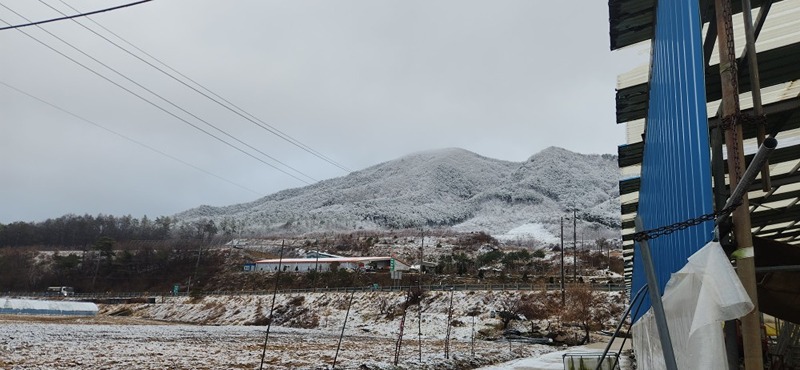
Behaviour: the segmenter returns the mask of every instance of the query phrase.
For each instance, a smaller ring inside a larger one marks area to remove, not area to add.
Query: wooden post
[[[722,116],[720,122],[731,122],[731,126],[726,128],[725,135],[730,183],[730,188],[734,190],[744,171],[744,154],[738,92],[738,80],[736,60],[733,39],[732,14],[730,0],[715,0],[716,18],[720,64],[720,72],[722,92]],[[737,255],[741,256],[737,261],[737,274],[756,308],[741,318],[745,368],[747,370],[763,370],[760,331],[760,317],[756,289],[754,258],[749,210],[749,200],[746,192],[742,197],[741,204],[733,213],[734,235],[737,247]]]

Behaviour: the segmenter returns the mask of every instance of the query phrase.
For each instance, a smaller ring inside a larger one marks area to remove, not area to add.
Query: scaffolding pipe
[[[668,326],[662,302],[660,290],[650,249],[649,243],[646,239],[638,242],[642,253],[642,260],[647,282],[648,290],[655,319],[665,364],[667,370],[678,370],[673,348],[670,337]],[[636,216],[634,220],[636,232],[640,232],[644,229],[642,220],[640,216]]]
[[[639,298],[643,292],[647,289],[647,285],[643,285],[637,292],[632,299],[630,304],[627,308],[625,312],[620,319],[613,336],[611,338],[605,348],[602,355],[599,360],[597,365],[596,370],[601,370],[602,364],[610,349],[613,343],[621,329],[625,321],[625,319],[630,313],[632,309],[634,304]]]
[[[728,199],[723,208],[729,207],[739,202],[746,192],[764,164],[767,163],[769,157],[776,147],[778,143],[776,139],[769,137],[771,138],[766,138],[759,148],[750,164],[747,168]],[[716,222],[717,226],[723,224],[730,215],[726,214],[717,218]]]
[[[744,29],[746,38],[746,50],[748,58],[748,64],[754,113],[758,118],[764,114],[762,104],[760,82],[754,32],[751,10],[752,9],[750,0],[742,0],[742,9]],[[762,182],[762,187],[765,193],[771,189],[769,166],[766,162],[761,166]],[[766,134],[764,124],[759,123],[757,129],[757,141],[760,146],[764,142]]]

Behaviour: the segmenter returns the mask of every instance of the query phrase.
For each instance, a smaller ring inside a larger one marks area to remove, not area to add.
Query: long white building
[[[409,271],[409,265],[402,261],[388,256],[386,257],[331,257],[309,258],[296,258],[268,259],[256,261],[254,263],[245,265],[245,271],[255,271],[276,272],[278,271],[303,273],[316,270],[322,272],[331,271],[332,267],[353,271],[359,270],[372,271],[390,271],[394,262],[394,271]]]

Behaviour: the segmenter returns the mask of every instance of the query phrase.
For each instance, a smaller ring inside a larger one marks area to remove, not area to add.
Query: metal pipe
[[[761,168],[767,161],[769,157],[776,147],[778,143],[776,139],[772,138],[766,138],[758,150],[750,164],[747,168],[728,199],[723,208],[729,207],[738,202],[747,191],[750,185],[758,174]],[[719,225],[725,222],[730,215],[725,214],[717,218],[716,224]]]
[[[776,266],[756,267],[755,270],[756,273],[779,272],[787,272],[800,271],[800,265],[785,265],[783,266]]]
[[[628,327],[627,335],[623,337],[623,340],[619,349],[617,355],[613,364],[611,368],[616,369],[618,364],[619,358],[621,354],[627,340],[631,333],[632,326],[634,325],[632,321]],[[640,300],[632,314],[632,318],[633,317],[637,316],[640,309],[644,300]]]
[[[758,68],[757,54],[755,47],[755,41],[750,0],[742,0],[742,7],[743,21],[746,39],[746,49],[748,57],[748,64],[749,70],[754,113],[759,117],[763,115],[763,109],[761,95],[760,80]],[[762,180],[762,187],[765,192],[769,191],[771,187],[770,180],[770,174],[768,165],[765,161],[761,168]],[[766,134],[764,124],[759,124],[757,131],[757,141],[759,145],[764,142]]]
[[[647,289],[647,285],[643,285],[637,292],[632,299],[630,303],[625,312],[620,319],[613,336],[612,336],[604,350],[602,355],[597,365],[596,370],[601,370],[602,365],[603,361],[609,352],[613,342],[617,335],[620,331],[625,321],[625,319],[630,313],[632,309],[634,304],[645,290]]]
[[[666,369],[671,370],[676,370],[678,369],[670,336],[667,322],[661,298],[660,288],[655,273],[655,268],[652,257],[649,244],[647,240],[642,240],[639,243],[642,254],[643,265],[647,281],[648,290],[655,319],[659,337],[665,362]],[[644,231],[642,220],[640,216],[636,216],[634,220],[636,232]]]

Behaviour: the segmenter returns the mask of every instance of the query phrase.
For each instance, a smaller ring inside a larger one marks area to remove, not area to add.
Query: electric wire
[[[17,29],[25,27],[43,24],[53,22],[81,17],[85,17],[91,15],[110,11],[124,8],[152,1],[153,0],[142,0],[136,2],[99,10],[67,16],[67,15],[62,13],[63,17],[33,22],[34,21],[27,20],[29,23],[17,25],[12,25],[8,22],[9,26],[5,27],[0,27],[0,31],[4,30],[13,29]]]
[[[213,138],[248,156],[277,170],[306,184],[310,183],[294,175],[243,150],[196,125],[177,115],[172,112],[125,87],[83,64],[45,43],[37,39],[24,31],[18,30],[35,41],[75,63],[92,73],[100,77],[131,94],[173,117],[187,124]],[[0,18],[0,22],[8,23]]]
[[[78,48],[60,37],[45,29],[39,27],[43,31],[80,53],[132,83],[176,108],[185,113],[213,128],[224,135],[230,138],[270,159],[299,174],[308,178],[315,182],[318,181],[312,177],[279,160],[243,141],[237,138],[225,131],[176,104],[137,82]],[[0,5],[26,20],[25,17],[2,4]]]
[[[352,172],[352,170],[344,166],[325,155],[276,128],[228,100],[196,81],[189,77],[110,30],[88,16],[87,19],[99,27],[123,42],[166,68],[197,86],[206,92],[201,91],[182,80],[135,54],[118,44],[76,20],[73,21],[125,52],[169,77],[217,104],[226,109],[274,135],[340,169],[347,172]],[[64,13],[42,0],[38,1],[60,14]],[[58,0],[63,4],[74,11],[80,11],[63,0]]]
[[[127,136],[121,133],[106,127],[100,124],[78,115],[66,109],[55,104],[33,95],[27,92],[0,80],[0,85],[3,85],[10,89],[62,112],[67,114],[80,120],[133,143],[187,166],[247,191],[260,196],[265,195],[252,189],[204,169],[165,152],[147,144]]]
[[[228,142],[181,117],[154,102],[127,88],[105,76],[58,50],[21,29],[16,29],[28,37],[64,57],[77,64],[92,73],[98,76],[153,106],[158,109],[183,122],[211,137],[246,155],[287,175],[307,185],[311,184],[307,181],[254,155]],[[289,166],[284,164],[286,166],[308,178],[318,181]],[[204,121],[207,124],[233,138],[231,135]],[[137,85],[149,91],[155,95],[166,101],[167,100],[138,84]],[[1,6],[13,12],[13,11],[1,3],[0,6]],[[0,22],[11,24],[2,19],[1,18]],[[65,43],[67,43],[56,36],[50,34]],[[234,139],[240,142],[242,141],[235,138]],[[189,114],[197,118],[197,117],[187,112]],[[284,163],[277,161],[282,164]],[[136,83],[131,80],[131,82]],[[268,155],[264,154],[270,158]]]

